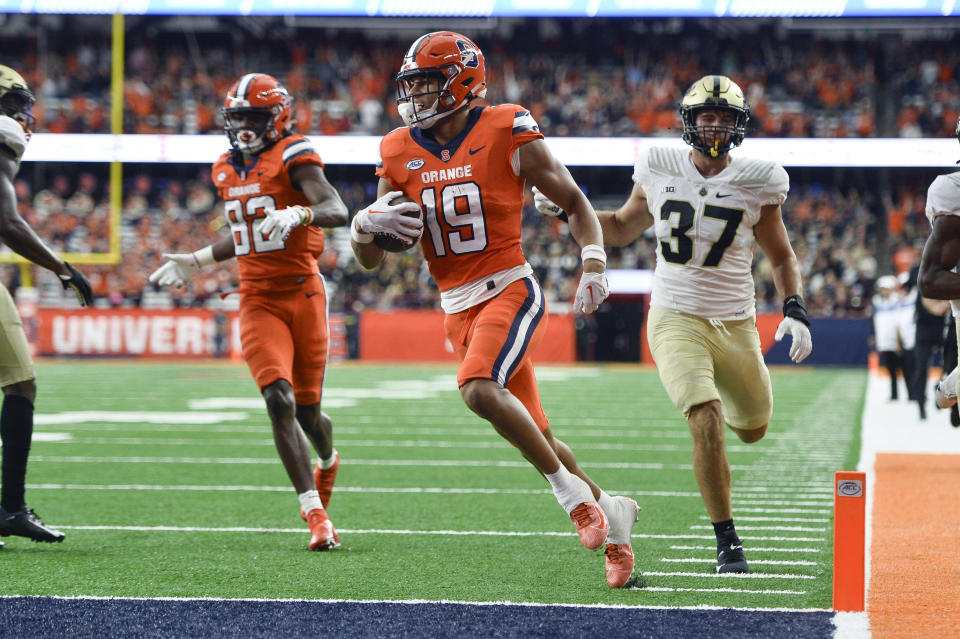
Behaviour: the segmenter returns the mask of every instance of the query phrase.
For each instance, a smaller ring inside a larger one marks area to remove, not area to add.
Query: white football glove
[[[608,283],[605,273],[588,272],[584,271],[581,277],[576,294],[573,306],[574,312],[587,313],[593,313],[598,307],[607,297],[609,293]]]
[[[541,193],[537,187],[533,185],[532,190],[534,197],[534,204],[538,211],[545,215],[557,217],[565,214],[565,211],[551,200]]]
[[[313,220],[313,212],[309,207],[295,205],[290,207],[277,210],[271,209],[264,210],[266,217],[260,222],[258,230],[265,238],[272,239],[272,235],[279,234],[280,241],[285,241],[293,229],[297,226],[310,224]]]
[[[362,237],[379,233],[383,233],[401,237],[412,243],[418,241],[423,231],[423,221],[418,217],[405,216],[403,212],[420,213],[420,208],[415,202],[402,202],[394,205],[389,202],[404,194],[400,191],[393,191],[384,195],[367,207],[359,211],[354,218],[353,223],[354,230]]]
[[[796,363],[802,362],[812,351],[812,338],[808,327],[800,321],[790,317],[785,317],[778,326],[774,339],[778,342],[787,334],[791,334],[792,342],[789,354],[790,358]]]
[[[200,268],[200,262],[192,252],[187,254],[164,254],[163,256],[167,261],[149,276],[149,282],[165,286],[182,287]]]

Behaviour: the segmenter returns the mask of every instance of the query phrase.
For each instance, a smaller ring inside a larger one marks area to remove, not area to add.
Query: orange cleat
[[[588,550],[597,550],[605,544],[609,530],[609,524],[605,514],[596,501],[581,503],[570,512],[570,518],[576,527],[582,543]]]
[[[336,547],[340,545],[339,538],[325,510],[323,509],[313,509],[307,515],[307,520],[311,533],[311,538],[307,548],[313,551],[325,551]]]
[[[340,461],[339,453],[334,448],[334,463],[329,469],[321,469],[319,460],[317,461],[313,475],[315,483],[322,504],[325,510],[330,501]],[[307,522],[307,515],[301,506],[300,513],[301,519]]]
[[[314,472],[314,476],[315,484],[324,508],[326,509],[330,501],[340,461],[339,453],[333,448],[334,463],[328,469],[321,469],[319,459],[317,462]]]
[[[635,564],[634,555],[630,544],[607,544],[605,551],[605,569],[607,582],[610,588],[620,588],[628,581],[634,569]]]
[[[608,585],[612,588],[622,587],[629,579],[635,566],[635,562],[630,540],[633,524],[638,521],[639,506],[635,500],[622,496],[617,496],[612,498],[614,505],[612,512],[608,513],[610,524],[610,530],[605,551],[605,570]]]

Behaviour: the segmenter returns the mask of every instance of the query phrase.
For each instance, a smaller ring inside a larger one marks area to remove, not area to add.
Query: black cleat
[[[745,557],[742,545],[738,543],[736,544],[728,544],[718,547],[717,564],[716,569],[717,573],[748,573],[748,566]]]
[[[958,406],[954,404],[950,411],[950,420],[953,427],[960,427],[960,412],[958,412]]]
[[[26,537],[39,542],[62,542],[65,537],[64,533],[44,524],[32,509],[24,505],[22,509],[12,513],[0,508],[0,536],[6,537],[12,535]]]

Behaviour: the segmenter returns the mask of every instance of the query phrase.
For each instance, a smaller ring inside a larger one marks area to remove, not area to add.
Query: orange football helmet
[[[451,31],[440,31],[423,35],[412,44],[404,57],[400,71],[395,76],[398,92],[398,110],[405,123],[409,126],[428,129],[438,121],[463,107],[475,99],[485,97],[486,91],[484,56],[478,46],[467,37]]]
[[[293,99],[282,85],[271,75],[259,73],[252,73],[245,75],[232,85],[227,94],[222,111],[225,131],[233,148],[242,152],[257,153],[270,146],[289,132],[292,127],[293,113],[292,109]]]

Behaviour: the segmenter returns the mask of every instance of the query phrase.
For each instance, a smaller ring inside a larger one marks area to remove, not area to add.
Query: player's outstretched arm
[[[601,225],[605,245],[616,246],[624,246],[634,241],[653,224],[653,219],[649,211],[646,196],[640,185],[635,185],[628,200],[618,210],[597,210],[596,214]],[[567,220],[568,216],[564,210],[544,195],[535,185],[533,189],[535,206],[541,213]]]
[[[918,288],[924,297],[934,299],[960,299],[960,275],[951,270],[960,263],[960,216],[952,215],[938,215],[934,220],[931,233],[924,246],[918,274]]]
[[[75,293],[81,306],[90,306],[93,302],[93,295],[90,283],[81,272],[60,258],[50,250],[20,216],[17,210],[17,203],[12,181],[17,169],[13,156],[6,151],[6,145],[0,147],[0,176],[0,240],[9,246],[13,251],[34,263],[47,269],[58,275],[64,289]]]
[[[774,283],[784,302],[784,317],[777,329],[775,339],[779,341],[787,334],[791,335],[792,341],[789,355],[794,362],[801,363],[812,351],[812,338],[810,333],[805,304],[802,297],[802,279],[797,258],[789,241],[788,233],[783,223],[780,205],[768,205],[761,208],[761,218],[754,227],[754,233],[758,243],[771,263]]]
[[[257,230],[270,240],[279,237],[284,242],[296,226],[334,227],[346,224],[348,217],[346,207],[335,188],[328,182],[321,168],[313,164],[301,164],[292,168],[288,174],[292,184],[303,191],[311,203],[309,206],[295,205],[280,209],[266,209],[264,218],[258,223]]]
[[[603,249],[604,240],[602,230],[593,207],[577,186],[566,167],[555,158],[543,140],[538,139],[519,146],[519,175],[527,179],[546,196],[554,201],[566,211],[571,234],[580,246],[583,269],[573,304],[574,312],[593,313],[609,294],[608,282],[605,274],[606,266],[606,255]]]
[[[164,254],[163,257],[166,261],[149,276],[149,281],[160,286],[173,286],[179,288],[185,286],[192,276],[202,268],[224,260],[229,259],[235,255],[235,247],[232,237],[226,237],[219,240],[214,244],[206,246],[191,253],[179,254]]]
[[[292,183],[299,186],[311,203],[310,208],[313,214],[311,225],[327,228],[347,225],[349,218],[348,210],[336,188],[328,181],[322,168],[314,164],[302,164],[291,168],[290,177]]]

